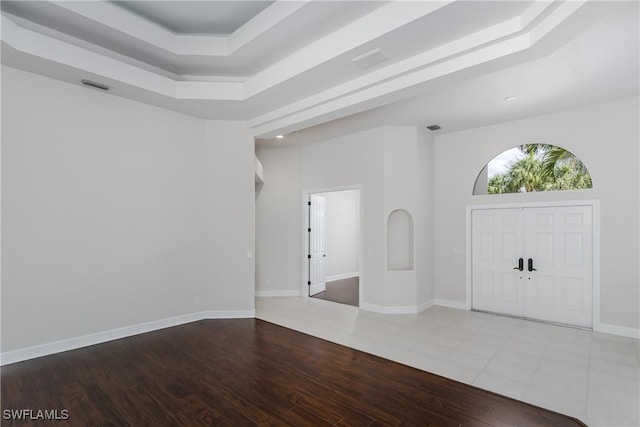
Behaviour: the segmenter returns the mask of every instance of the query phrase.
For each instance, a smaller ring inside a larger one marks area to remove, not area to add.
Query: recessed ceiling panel
[[[274,1],[111,1],[115,4],[135,14],[176,33],[193,34],[206,34],[227,35],[232,33],[269,6]]]

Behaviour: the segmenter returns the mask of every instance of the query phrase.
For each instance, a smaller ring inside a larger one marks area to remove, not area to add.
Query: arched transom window
[[[541,191],[574,190],[592,188],[592,182],[590,173],[582,161],[569,151],[559,146],[535,143],[522,145],[512,148],[501,153],[486,164],[477,177],[474,187],[473,195],[512,193],[519,193]]]

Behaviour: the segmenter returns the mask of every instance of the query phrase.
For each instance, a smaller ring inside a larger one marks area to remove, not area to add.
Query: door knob
[[[524,262],[523,258],[519,258],[518,262],[518,266],[513,268],[515,270],[523,271],[524,267]]]
[[[533,271],[537,271],[537,269],[533,268],[533,262],[532,258],[529,258],[528,261],[528,270],[529,272]]]

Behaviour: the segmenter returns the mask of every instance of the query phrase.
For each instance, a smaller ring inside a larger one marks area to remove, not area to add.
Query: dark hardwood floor
[[[571,418],[297,332],[256,319],[206,320],[1,367],[2,425],[127,426],[348,426],[488,426],[577,426],[583,424]],[[23,409],[68,410],[69,418],[65,421],[12,421],[4,419],[7,410]]]
[[[315,298],[322,299],[330,301],[359,307],[359,277],[352,277],[344,279],[326,282],[326,290],[312,296]]]

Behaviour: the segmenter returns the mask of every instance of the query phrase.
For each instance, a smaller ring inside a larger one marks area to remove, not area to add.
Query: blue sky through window
[[[491,179],[495,175],[502,173],[507,172],[509,164],[520,159],[524,156],[520,149],[517,147],[513,148],[505,151],[500,154],[492,159],[488,164],[488,178]]]

